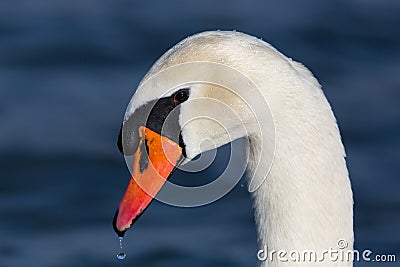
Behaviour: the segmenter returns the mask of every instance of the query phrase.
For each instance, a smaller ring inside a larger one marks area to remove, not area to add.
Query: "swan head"
[[[195,83],[181,85],[161,95],[153,95],[153,99],[145,102],[132,109],[128,108],[126,116],[118,138],[118,147],[125,156],[133,156],[130,181],[114,219],[113,226],[118,235],[122,236],[132,223],[136,221],[153,199],[171,174],[179,165],[187,163],[197,155],[209,150],[216,148],[248,134],[248,121],[243,121],[247,113],[243,100],[230,90],[214,84]],[[154,90],[140,90],[133,98],[132,103],[141,97],[141,93],[150,93]]]
[[[250,75],[257,73],[257,60],[259,50],[266,56],[274,60],[281,60],[281,56],[267,44],[251,36],[234,32],[207,32],[187,38],[163,55],[153,66],[139,85],[127,108],[118,141],[118,147],[125,156],[133,156],[130,182],[113,220],[114,229],[120,237],[139,217],[150,203],[174,170],[180,165],[188,162],[201,153],[221,146],[242,137],[246,137],[258,134],[263,130],[270,138],[270,156],[259,156],[265,159],[265,167],[272,159],[274,130],[272,115],[269,111],[265,96],[254,81],[258,78]],[[248,56],[249,46],[252,54]],[[249,65],[246,61],[255,63]]]

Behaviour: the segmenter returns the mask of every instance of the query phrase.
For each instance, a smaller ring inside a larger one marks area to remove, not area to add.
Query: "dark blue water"
[[[257,246],[250,199],[245,187],[238,186],[224,198],[208,206],[190,209],[177,208],[154,202],[125,238],[124,245],[127,257],[123,262],[114,257],[119,250],[119,243],[111,228],[111,219],[130,175],[115,144],[124,110],[140,79],[156,59],[171,46],[188,35],[208,29],[234,29],[256,35],[271,43],[284,53],[308,66],[320,80],[338,118],[347,152],[355,200],[355,225],[356,247],[362,250],[368,248],[377,253],[397,254],[400,261],[400,187],[399,170],[400,148],[400,33],[400,2],[395,0],[369,1],[356,0],[338,1],[242,1],[161,1],[145,2],[122,0],[107,1],[103,0],[71,1],[54,0],[34,1],[0,1],[0,246],[0,266],[12,267],[93,266],[255,266]],[[212,165],[203,176],[208,177],[218,171],[218,166]],[[365,262],[355,266],[379,265]],[[176,180],[188,178],[179,173]],[[388,263],[383,266],[396,266]]]

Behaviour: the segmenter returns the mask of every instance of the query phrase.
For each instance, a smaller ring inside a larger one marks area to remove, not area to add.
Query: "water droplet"
[[[122,252],[117,254],[117,258],[120,260],[122,260],[126,258],[126,254]]]
[[[126,254],[125,253],[121,251],[121,252],[116,255],[119,260],[122,260],[126,258]],[[123,250],[123,244],[122,246],[123,237],[119,237],[119,241],[120,249]]]

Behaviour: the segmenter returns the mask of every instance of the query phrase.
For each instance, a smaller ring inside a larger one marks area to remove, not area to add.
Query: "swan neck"
[[[317,118],[302,122],[293,114],[288,114],[280,117],[279,123],[275,125],[276,129],[276,148],[270,171],[266,177],[253,169],[249,173],[254,175],[253,179],[264,180],[260,187],[252,193],[259,241],[260,249],[271,251],[285,250],[288,254],[292,250],[302,253],[309,250],[315,251],[316,255],[322,255],[324,251],[330,248],[339,249],[337,245],[339,240],[344,240],[347,244],[346,249],[352,249],[353,243],[353,233],[352,194],[344,157],[344,152],[337,126],[332,114],[328,111],[327,118]],[[249,136],[250,161],[250,169],[258,165],[257,158],[268,143],[265,136]],[[290,264],[271,259],[261,262],[261,266],[291,266]],[[339,261],[331,262],[328,258],[323,266],[352,266],[351,261]],[[311,262],[304,262],[305,266]]]

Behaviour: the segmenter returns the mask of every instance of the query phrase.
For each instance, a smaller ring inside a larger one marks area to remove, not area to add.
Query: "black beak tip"
[[[114,231],[115,231],[118,236],[119,237],[123,237],[126,231],[127,230],[121,231],[117,228],[116,223],[118,215],[119,210],[117,209],[114,216],[112,224],[113,226]]]

